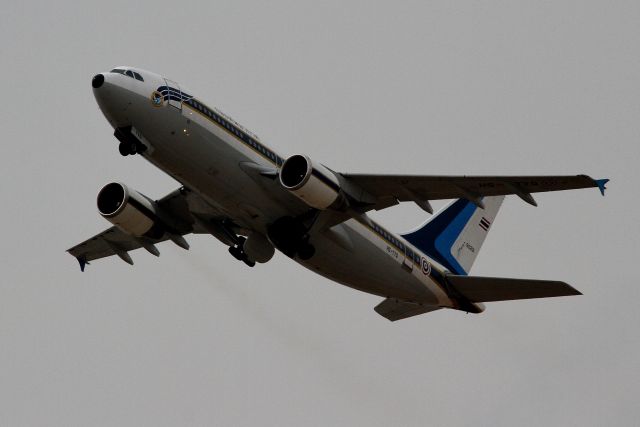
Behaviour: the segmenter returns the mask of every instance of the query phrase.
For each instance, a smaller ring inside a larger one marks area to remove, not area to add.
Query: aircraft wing
[[[113,226],[78,244],[66,251],[78,259],[82,271],[89,261],[116,255],[129,264],[134,264],[128,252],[142,247],[154,255],[159,256],[159,251],[154,245],[167,240],[171,240],[179,246],[188,249],[189,245],[182,236],[191,233],[209,233],[228,244],[232,244],[235,235],[230,231],[230,227],[224,225],[224,219],[212,206],[205,202],[195,193],[183,187],[158,200],[157,203],[163,212],[171,217],[174,228],[174,234],[166,233],[160,238],[136,237],[125,232],[118,227]]]
[[[349,184],[361,189],[367,193],[360,198],[364,200],[373,198],[371,209],[382,209],[396,204],[403,201],[414,201],[425,210],[432,212],[428,200],[465,198],[482,207],[481,197],[513,194],[517,195],[529,204],[537,205],[530,193],[577,189],[593,187],[599,188],[603,196],[607,179],[595,180],[586,175],[566,176],[432,176],[398,175],[341,174]]]
[[[127,252],[143,247],[143,243],[150,248],[155,244],[169,239],[166,235],[162,239],[134,238],[117,227],[113,226],[68,250],[68,252],[79,260],[82,269],[84,269],[84,265],[90,261],[114,255],[118,255],[126,262],[133,264],[133,263]]]

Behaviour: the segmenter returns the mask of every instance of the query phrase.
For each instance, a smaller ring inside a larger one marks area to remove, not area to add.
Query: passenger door
[[[405,255],[403,265],[404,269],[405,268],[409,271],[413,271],[414,259],[414,255],[415,257],[413,250],[408,247],[408,246],[404,245],[405,247]]]
[[[178,83],[165,78],[166,86],[167,84],[168,93],[167,97],[169,105],[170,105],[180,110],[182,109],[182,93],[180,87]]]

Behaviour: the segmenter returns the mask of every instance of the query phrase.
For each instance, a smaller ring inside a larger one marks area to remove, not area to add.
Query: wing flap
[[[487,302],[511,300],[581,295],[581,293],[566,283],[559,281],[502,278],[469,276],[447,275],[447,280],[452,287],[469,300],[473,302]]]

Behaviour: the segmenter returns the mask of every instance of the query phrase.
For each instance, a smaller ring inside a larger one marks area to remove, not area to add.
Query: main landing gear
[[[229,248],[229,253],[235,258],[240,261],[243,261],[247,266],[251,267],[255,267],[255,261],[250,260],[247,255],[242,248],[246,239],[245,237],[239,235],[238,240],[238,244]]]
[[[298,257],[302,260],[307,260],[311,258],[315,253],[315,247],[312,245],[307,241],[305,241],[298,247],[297,252]]]
[[[277,220],[269,227],[268,232],[270,240],[274,243],[276,247],[286,255],[291,258],[297,257],[304,261],[309,260],[315,253],[315,247],[309,243],[309,238],[308,231],[311,227],[317,218],[317,214],[312,212],[313,216],[310,219],[311,225],[305,224],[305,218],[282,217]]]

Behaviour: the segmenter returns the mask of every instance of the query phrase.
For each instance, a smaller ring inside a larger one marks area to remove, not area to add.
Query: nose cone
[[[103,84],[105,80],[104,75],[102,74],[98,74],[94,76],[92,80],[92,87],[96,89],[101,87]]]
[[[109,122],[116,128],[129,123],[128,110],[131,103],[131,92],[128,90],[117,80],[120,75],[113,75],[110,73],[101,73],[94,76],[91,83],[94,96],[101,110]]]

